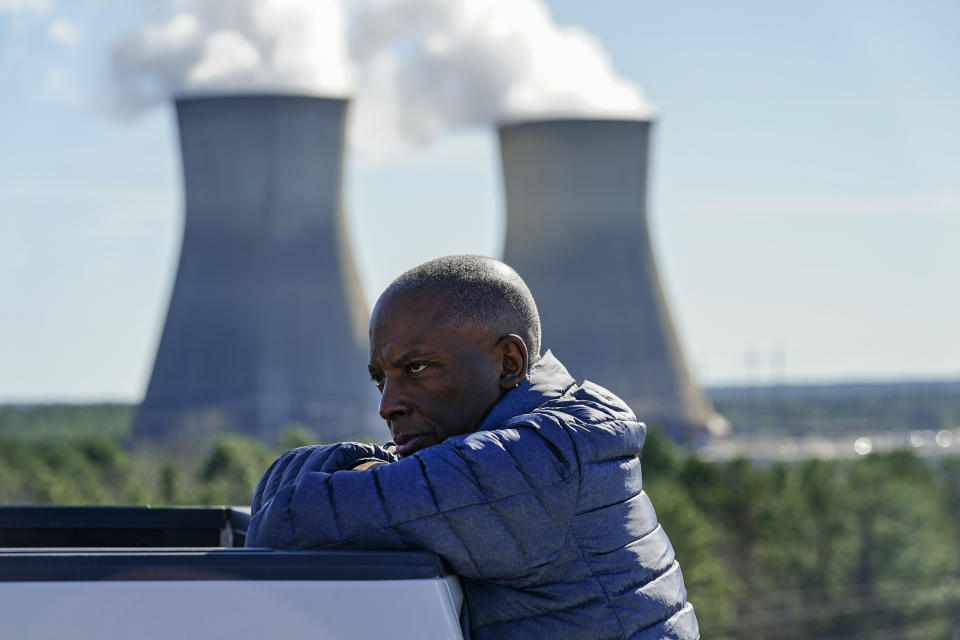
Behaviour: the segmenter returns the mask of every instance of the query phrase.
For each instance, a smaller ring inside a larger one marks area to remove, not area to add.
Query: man
[[[638,454],[646,429],[619,398],[589,381],[578,386],[550,351],[540,356],[540,322],[532,295],[515,271],[493,259],[476,256],[453,256],[430,261],[399,276],[380,297],[371,315],[369,372],[381,393],[380,412],[392,433],[395,452],[357,443],[300,448],[284,455],[269,469],[255,491],[247,545],[289,549],[320,548],[426,549],[440,554],[462,579],[472,638],[638,639],[699,637],[697,622],[672,548],[642,487]],[[571,300],[571,313],[583,312]]]

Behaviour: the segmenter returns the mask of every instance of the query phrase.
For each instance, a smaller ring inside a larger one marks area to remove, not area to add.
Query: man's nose
[[[410,412],[408,401],[399,384],[385,380],[380,399],[379,409],[379,413],[382,418],[387,421],[394,420]]]

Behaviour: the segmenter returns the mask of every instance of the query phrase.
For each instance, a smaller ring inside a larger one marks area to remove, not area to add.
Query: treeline
[[[0,405],[0,438],[38,442],[66,438],[73,439],[87,437],[107,436],[113,438],[123,438],[129,435],[136,405],[115,403],[101,403],[99,404],[48,404],[26,405]]]
[[[0,504],[84,504],[95,505],[118,504],[185,505],[249,505],[253,490],[262,473],[282,451],[317,441],[311,432],[299,426],[286,431],[277,447],[268,447],[258,441],[243,436],[223,436],[199,451],[188,447],[162,450],[146,446],[128,450],[119,439],[103,436],[64,437],[48,440],[23,440],[0,435]]]
[[[728,419],[737,435],[760,433],[786,433],[800,435],[866,432],[952,429],[960,425],[960,381],[954,382],[893,383],[873,383],[830,385],[774,385],[763,387],[735,387],[710,389],[709,394],[717,411]]]
[[[715,409],[730,421],[735,435],[768,434],[810,435],[819,434],[858,434],[891,431],[906,433],[910,430],[935,431],[960,427],[960,381],[902,383],[857,383],[822,385],[779,385],[713,388],[708,390]],[[59,404],[26,406],[0,405],[0,437],[9,436],[22,440],[42,440],[68,433],[73,437],[103,435],[121,438],[129,435],[135,404],[108,404],[82,405]]]
[[[950,639],[960,630],[960,459],[948,458],[930,465],[907,451],[846,461],[810,460],[799,464],[758,466],[742,461],[707,464],[652,431],[643,452],[645,483],[682,564],[690,599],[697,609],[705,639],[766,639],[859,638]],[[311,433],[297,427],[288,431],[276,448],[239,436],[224,437],[199,450],[127,449],[118,438],[102,436],[40,440],[0,436],[0,504],[248,504],[257,479],[282,450],[314,441]]]
[[[652,434],[643,451],[645,485],[673,542],[704,631],[703,636],[716,639],[953,639],[960,635],[960,458],[945,458],[934,464],[922,461],[908,450],[844,461],[810,460],[796,464],[753,465],[744,461],[708,463],[668,445],[665,439]]]

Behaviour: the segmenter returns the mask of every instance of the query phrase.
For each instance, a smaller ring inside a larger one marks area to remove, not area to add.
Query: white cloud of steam
[[[138,32],[116,44],[112,51],[111,59],[115,88],[113,106],[121,112],[133,112],[169,100],[173,95],[265,91],[334,95],[345,95],[349,89],[345,31],[341,3],[337,0],[179,0],[167,4],[171,15],[164,21],[147,25]]]
[[[383,139],[376,127],[361,124],[392,117],[401,139],[421,143],[448,129],[500,121],[544,117],[613,117],[648,118],[653,110],[636,84],[617,76],[600,42],[580,28],[556,26],[542,0],[353,0],[351,17],[350,51],[358,68],[357,105],[358,133],[362,146],[369,130],[378,133],[374,139]],[[377,100],[363,100],[367,96],[376,96]]]
[[[448,130],[509,120],[543,117],[650,117],[653,111],[637,85],[617,75],[602,45],[584,29],[556,26],[543,0],[178,0],[166,21],[148,25],[114,48],[112,61],[119,88],[117,104],[127,112],[168,100],[172,94],[271,90],[354,96],[350,142],[367,156],[381,156],[410,144],[423,143]]]

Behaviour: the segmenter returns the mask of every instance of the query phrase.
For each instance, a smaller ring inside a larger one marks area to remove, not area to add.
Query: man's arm
[[[521,425],[515,428],[479,432],[455,438],[422,450],[408,458],[359,472],[346,473],[306,472],[279,486],[271,499],[255,510],[247,536],[248,545],[287,549],[344,547],[378,549],[427,549],[443,556],[457,573],[469,577],[521,578],[549,561],[563,544],[576,503],[579,481],[576,461],[568,435],[555,425],[538,428]]]
[[[251,504],[252,513],[258,512],[275,494],[281,487],[297,483],[306,472],[315,471],[322,471],[327,473],[354,468],[358,462],[378,460],[385,462],[392,462],[398,459],[392,449],[365,443],[345,442],[323,445],[315,445],[299,447],[288,451],[272,463],[259,482],[254,492]]]

